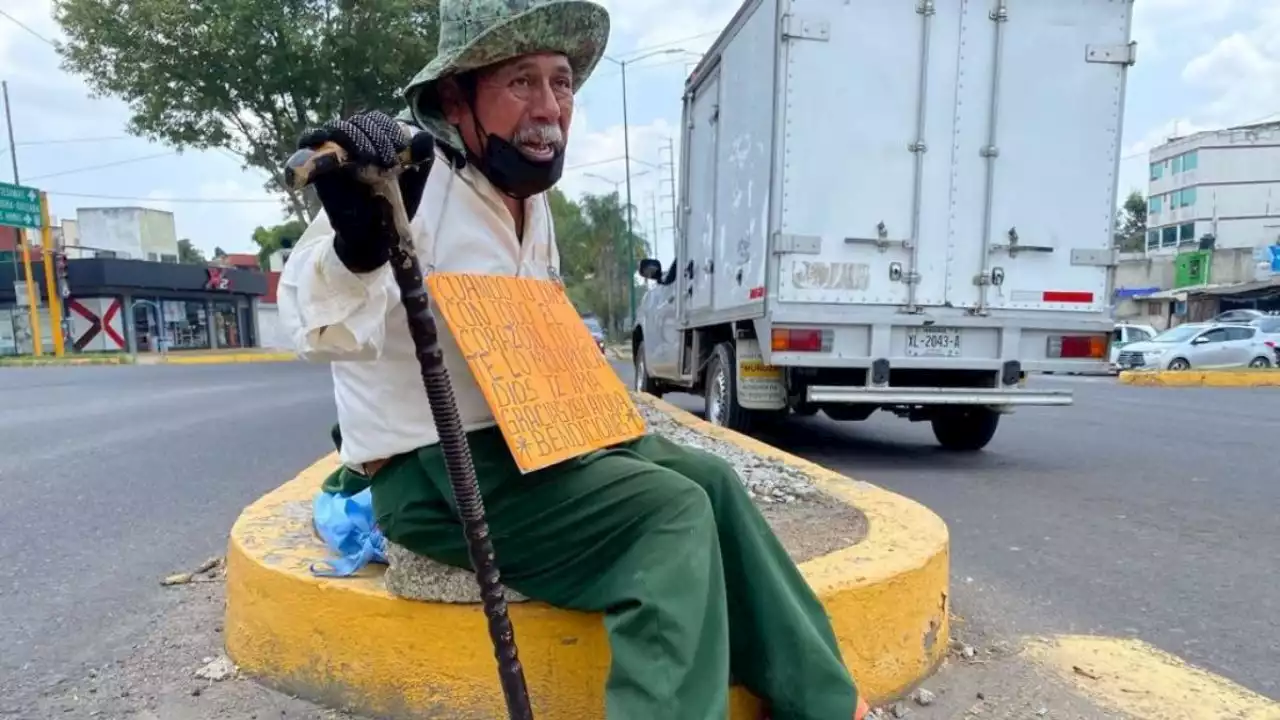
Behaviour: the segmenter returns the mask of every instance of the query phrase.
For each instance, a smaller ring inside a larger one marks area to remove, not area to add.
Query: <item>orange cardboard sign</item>
[[[434,304],[461,351],[502,432],[520,470],[527,473],[641,436],[647,429],[626,388],[605,359],[561,285],[553,281],[505,276],[431,273],[426,282]]]

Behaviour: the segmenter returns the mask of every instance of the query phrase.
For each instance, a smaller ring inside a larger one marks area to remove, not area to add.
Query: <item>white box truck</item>
[[[1136,58],[1131,35],[1132,0],[747,0],[687,80],[684,96],[676,257],[670,267],[646,258],[639,273],[650,282],[632,330],[637,389],[648,391],[703,394],[710,422],[743,430],[756,422],[822,411],[836,420],[862,420],[881,408],[913,421],[929,421],[941,445],[968,452],[988,444],[1002,415],[1020,406],[1070,405],[1071,392],[1026,388],[1028,372],[1106,372],[1109,355],[1113,228],[1127,70]]]

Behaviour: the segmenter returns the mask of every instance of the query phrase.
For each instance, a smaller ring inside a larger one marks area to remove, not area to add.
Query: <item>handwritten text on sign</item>
[[[529,472],[641,436],[646,428],[626,389],[606,360],[559,283],[516,277],[433,273],[427,277],[428,290],[466,360],[522,472]]]

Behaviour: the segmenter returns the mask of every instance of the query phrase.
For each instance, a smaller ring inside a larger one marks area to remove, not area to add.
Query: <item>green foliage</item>
[[[285,247],[294,245],[306,230],[306,224],[299,220],[291,220],[285,223],[267,228],[259,226],[253,232],[252,239],[259,249],[258,256],[259,266],[265,270],[269,269],[269,258],[275,252]]]
[[[629,257],[625,207],[616,192],[605,195],[585,195],[576,203],[558,190],[553,190],[549,196],[561,260],[561,271],[569,297],[581,312],[594,312],[611,334],[625,333],[630,311],[628,282],[633,282],[638,262],[648,254],[648,243],[639,234],[632,237],[633,252]],[[643,290],[637,283],[636,294],[638,303]]]
[[[290,211],[299,219],[313,218],[316,205],[283,188],[280,168],[292,151],[301,132],[322,122],[366,109],[398,110],[402,103],[397,92],[435,53],[438,0],[72,0],[55,0],[54,14],[68,38],[59,48],[66,69],[83,76],[96,94],[124,100],[132,112],[130,132],[180,148],[223,149],[238,155],[245,165],[268,173],[267,190],[287,193]]]
[[[208,262],[203,253],[200,249],[194,246],[191,240],[185,238],[178,240],[178,261],[182,264],[187,264],[206,265]]]
[[[1122,252],[1144,252],[1146,245],[1147,213],[1148,209],[1147,200],[1140,191],[1134,190],[1126,198],[1116,215],[1114,245]]]

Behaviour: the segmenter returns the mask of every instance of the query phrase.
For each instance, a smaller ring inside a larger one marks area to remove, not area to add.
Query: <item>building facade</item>
[[[1201,246],[1203,238],[1213,237],[1204,245],[1224,249],[1248,248],[1256,249],[1274,245],[1280,240],[1280,121],[1199,133],[1172,140],[1150,151],[1146,249],[1148,253],[1175,254],[1189,245]]]
[[[33,273],[40,299],[38,318],[43,348],[53,351],[51,328],[61,328],[69,352],[149,352],[251,347],[259,346],[257,302],[267,291],[267,276],[262,272],[222,267],[112,258],[68,259],[64,318],[50,319],[45,297],[43,264],[33,261]],[[35,348],[28,310],[14,294],[14,280],[23,278],[22,268],[0,263],[0,354],[28,354]]]
[[[74,258],[109,257],[157,262],[177,263],[179,255],[175,221],[172,212],[136,207],[112,207],[108,208],[78,208],[75,225],[77,245],[82,252],[69,255]]]
[[[1280,134],[1280,121],[1202,132],[1172,140],[1151,150],[1149,157],[1148,211],[1145,252],[1119,254],[1113,273],[1115,318],[1166,328],[1183,322],[1208,320],[1222,310],[1251,308],[1269,311],[1280,310]]]

